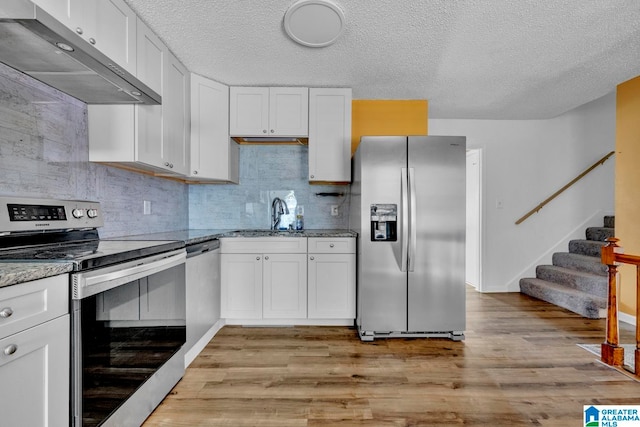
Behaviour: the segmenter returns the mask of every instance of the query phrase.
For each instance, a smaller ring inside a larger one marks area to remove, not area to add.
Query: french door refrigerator
[[[353,172],[350,228],[358,232],[357,259],[357,325],[360,337],[365,342],[380,337],[445,337],[455,340],[464,340],[465,320],[465,198],[466,138],[455,136],[372,136],[362,138],[353,160]]]

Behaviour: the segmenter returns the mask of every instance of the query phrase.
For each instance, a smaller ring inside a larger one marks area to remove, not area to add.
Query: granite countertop
[[[276,231],[265,229],[237,230],[220,229],[189,229],[175,231],[108,238],[107,240],[134,240],[139,241],[148,240],[152,241],[159,240],[184,241],[185,245],[190,245],[225,237],[241,238],[256,237],[356,237],[358,233],[348,230],[314,229],[308,229],[300,231]],[[0,261],[0,288],[25,282],[71,272],[73,268],[73,263],[64,261],[31,262],[13,261]]]
[[[305,237],[356,237],[358,233],[348,230],[318,229],[307,229],[300,231],[277,231],[265,229],[251,229],[247,230],[239,229],[235,230],[225,229],[189,229],[166,232],[117,237],[110,238],[110,240],[177,240],[182,241],[187,245],[195,244],[210,240],[226,237]]]
[[[0,264],[0,288],[25,282],[63,274],[71,272],[73,267],[73,262],[30,262],[2,261]]]

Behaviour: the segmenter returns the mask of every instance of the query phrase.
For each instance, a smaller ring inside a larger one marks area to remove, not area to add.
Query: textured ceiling
[[[553,117],[614,90],[616,85],[640,74],[640,0],[333,0],[343,9],[346,19],[345,31],[335,44],[322,48],[303,47],[290,40],[283,29],[284,13],[294,0],[126,0],[191,71],[229,85],[352,87],[354,99],[428,99],[430,118],[466,118],[529,119]]]

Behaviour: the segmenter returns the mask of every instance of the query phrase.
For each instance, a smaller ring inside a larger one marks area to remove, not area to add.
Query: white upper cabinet
[[[239,183],[239,146],[229,136],[229,90],[228,86],[191,73],[191,158],[190,177],[192,181],[217,181]]]
[[[163,87],[163,112],[162,116],[163,124],[163,167],[169,168],[170,172],[185,175],[189,174],[189,167],[190,155],[189,151],[190,135],[190,94],[189,81],[190,75],[188,71],[170,51],[165,58],[165,71],[166,83]]]
[[[310,88],[309,93],[309,182],[351,182],[351,118],[352,90],[348,88]]]
[[[308,88],[294,87],[230,87],[230,136],[260,137],[306,137],[308,133],[308,123],[309,93]]]
[[[138,20],[139,35],[138,50],[139,75],[142,81],[155,90],[159,87],[163,105],[88,105],[89,137],[89,161],[112,163],[132,168],[146,170],[161,175],[187,175],[189,171],[190,107],[189,73],[186,69],[148,28],[142,21]]]
[[[136,75],[136,16],[132,9],[122,0],[35,0],[34,3],[50,14],[91,44],[121,67],[132,74]]]

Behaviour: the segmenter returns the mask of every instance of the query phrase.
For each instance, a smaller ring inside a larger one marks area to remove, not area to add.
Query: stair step
[[[590,227],[586,229],[586,239],[594,241],[605,241],[609,238],[614,237],[615,233],[614,228],[604,227]]]
[[[608,284],[608,278],[603,276],[593,274],[557,266],[547,265],[541,265],[536,267],[536,278],[570,287],[592,295],[604,298],[607,296]]]
[[[615,216],[604,216],[604,227],[615,228]]]
[[[569,243],[569,252],[591,256],[601,257],[601,248],[607,243],[605,242],[578,239],[576,240],[571,240]]]
[[[606,277],[608,273],[607,266],[601,263],[601,258],[579,254],[566,252],[559,252],[552,255],[552,261],[553,265],[572,269],[589,273],[595,274]]]
[[[606,299],[582,292],[573,288],[535,278],[524,278],[520,280],[520,289],[522,293],[564,308],[585,317],[593,319],[602,318],[606,318],[606,310],[607,304]]]

